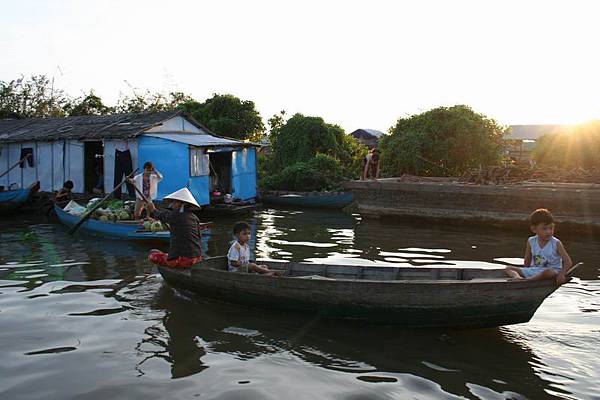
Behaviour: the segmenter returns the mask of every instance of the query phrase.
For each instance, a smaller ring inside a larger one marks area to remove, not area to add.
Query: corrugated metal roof
[[[171,133],[146,133],[142,136],[149,136],[186,144],[199,147],[220,146],[254,146],[255,144],[247,142],[205,134],[193,134]]]
[[[81,140],[100,139],[121,139],[134,137],[155,126],[178,115],[182,115],[193,124],[199,128],[208,131],[191,117],[180,111],[169,111],[167,112],[118,114],[95,116],[77,116],[62,118],[0,119],[0,142],[45,141],[64,139],[77,139]]]
[[[565,132],[569,131],[573,127],[569,125],[510,125],[510,132],[504,136],[505,139],[520,140],[537,140],[542,136],[546,134]]]
[[[369,137],[378,139],[385,135],[383,132],[377,130],[371,129],[357,129],[351,133],[351,135],[357,138],[369,138]]]

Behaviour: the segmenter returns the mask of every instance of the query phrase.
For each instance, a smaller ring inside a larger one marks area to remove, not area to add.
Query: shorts
[[[524,267],[520,269],[522,274],[525,278],[528,278],[536,275],[547,270],[551,270],[557,275],[561,270],[561,268],[538,267]]]
[[[243,264],[239,267],[235,267],[230,265],[228,266],[228,270],[229,272],[248,273],[248,264]]]
[[[180,257],[173,259],[168,259],[168,254],[158,250],[152,250],[149,252],[148,259],[153,264],[175,268],[189,268],[203,260],[201,256],[193,258]]]

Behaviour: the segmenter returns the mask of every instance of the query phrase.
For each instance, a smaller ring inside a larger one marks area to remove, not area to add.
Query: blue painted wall
[[[189,180],[189,185],[188,187],[194,196],[199,205],[207,205],[210,203],[209,190],[209,176],[199,176],[197,177],[191,177]]]
[[[256,153],[254,148],[247,148],[234,151],[232,154],[232,194],[235,199],[240,199],[244,201],[251,200],[256,197]]]
[[[189,154],[188,145],[153,137],[140,136],[138,147],[138,167],[141,172],[145,162],[150,161],[154,164],[155,168],[163,174],[163,179],[158,185],[157,199],[161,200],[167,195],[175,191],[188,186],[189,176]]]

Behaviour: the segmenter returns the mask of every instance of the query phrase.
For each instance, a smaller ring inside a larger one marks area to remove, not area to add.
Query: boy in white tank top
[[[281,275],[279,271],[272,271],[265,265],[259,265],[250,262],[250,249],[248,244],[250,239],[251,233],[250,225],[245,222],[239,222],[234,225],[233,230],[236,240],[231,246],[227,254],[228,264],[228,271],[233,272],[240,272],[244,273],[253,272],[270,276],[279,276]]]
[[[553,216],[547,209],[537,209],[529,216],[531,231],[537,235],[528,238],[524,260],[524,267],[514,267],[510,266],[505,269],[507,275],[511,278],[516,280],[525,279],[530,280],[555,279],[557,284],[560,285],[566,282],[566,272],[572,267],[572,261],[560,240],[553,236],[555,226]]]

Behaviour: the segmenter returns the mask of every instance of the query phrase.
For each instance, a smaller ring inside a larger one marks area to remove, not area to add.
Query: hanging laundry
[[[20,168],[24,168],[25,166],[25,162],[26,160],[30,168],[34,166],[34,161],[33,148],[21,148],[21,152],[20,159],[23,160],[20,164]],[[27,156],[28,155],[30,156],[25,160],[22,159]]]
[[[131,154],[129,150],[121,151],[115,149],[114,186],[115,187],[122,181],[124,177],[132,173],[133,171]],[[133,197],[135,196],[134,188],[131,184],[127,183],[127,190],[130,196]],[[114,194],[115,198],[121,199],[121,187]]]

